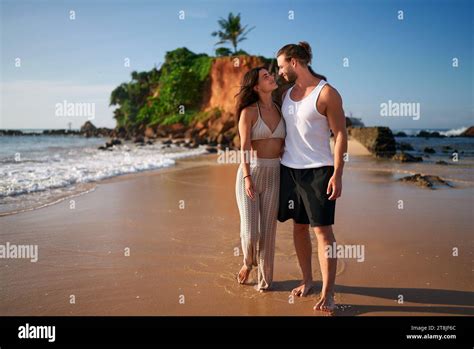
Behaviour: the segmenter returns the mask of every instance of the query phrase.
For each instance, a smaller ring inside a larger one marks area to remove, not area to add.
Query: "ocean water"
[[[106,138],[87,138],[80,136],[0,136],[0,216],[42,207],[76,195],[81,195],[94,189],[98,181],[117,176],[173,166],[178,158],[200,155],[206,153],[204,147],[189,149],[176,146],[166,147],[159,142],[152,145],[138,146],[132,143],[115,146],[113,151],[101,151],[96,148],[106,143]],[[466,137],[424,138],[414,137],[420,129],[394,130],[394,132],[405,131],[409,137],[396,137],[397,142],[409,143],[415,149],[407,153],[423,157],[423,163],[399,163],[394,161],[379,159],[370,159],[370,163],[360,163],[356,160],[352,165],[364,169],[390,172],[398,176],[419,173],[439,176],[452,182],[454,186],[467,184],[474,185],[474,139]],[[453,135],[461,133],[465,128],[456,130],[436,129],[428,131],[437,131],[442,134]],[[427,154],[423,151],[426,146],[435,149],[435,154]],[[445,161],[447,165],[435,164],[440,160]],[[452,153],[457,150],[458,155],[456,161]]]
[[[192,150],[172,145],[166,148],[160,141],[152,145],[139,146],[132,143],[115,146],[113,151],[102,151],[97,149],[100,145],[104,145],[107,139],[103,138],[87,138],[79,136],[1,136],[0,141],[0,215],[13,213],[41,207],[72,196],[79,195],[94,189],[95,183],[101,180],[121,175],[174,166],[176,159],[186,157],[207,153],[203,146]]]
[[[455,129],[395,129],[391,131],[395,134],[400,131],[406,132],[407,137],[395,137],[396,142],[401,143],[409,143],[414,149],[405,152],[415,156],[422,157],[423,161],[415,163],[401,163],[389,160],[379,159],[371,161],[370,170],[383,171],[394,173],[394,178],[399,178],[408,175],[412,175],[418,173],[425,175],[435,175],[449,181],[454,187],[462,188],[465,186],[474,186],[474,138],[470,137],[451,137],[461,134],[467,127]],[[440,138],[430,137],[432,138],[416,137],[416,134],[422,130],[433,132],[438,132],[446,137]],[[424,151],[427,147],[432,148],[436,153],[427,153]],[[445,165],[436,163],[440,161],[445,161]]]

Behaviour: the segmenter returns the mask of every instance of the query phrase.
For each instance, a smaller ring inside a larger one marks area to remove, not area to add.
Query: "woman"
[[[241,221],[240,234],[244,258],[243,265],[237,277],[240,284],[245,283],[253,266],[258,267],[258,281],[256,288],[261,292],[268,289],[272,282],[279,193],[280,169],[280,157],[283,147],[285,135],[285,127],[284,120],[278,107],[272,100],[272,91],[278,88],[274,78],[265,68],[259,67],[251,70],[244,75],[240,91],[237,95],[237,109],[236,113],[241,144],[241,162],[237,173],[236,186],[236,195]]]

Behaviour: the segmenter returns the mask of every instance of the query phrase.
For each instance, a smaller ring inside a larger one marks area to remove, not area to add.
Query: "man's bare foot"
[[[291,291],[291,294],[295,296],[304,297],[310,292],[313,286],[313,284],[311,283],[302,283],[301,285],[295,288]]]
[[[333,294],[328,294],[326,295],[321,295],[320,299],[313,308],[315,310],[331,313],[335,312],[336,307]]]
[[[249,276],[250,272],[250,269],[246,267],[248,266],[243,265],[237,277],[237,279],[240,284],[244,284],[247,280]]]

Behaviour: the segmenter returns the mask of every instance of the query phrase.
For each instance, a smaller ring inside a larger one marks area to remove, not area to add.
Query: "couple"
[[[294,296],[306,296],[313,286],[312,269],[312,248],[309,225],[317,237],[319,261],[322,275],[322,296],[313,309],[330,312],[335,309],[334,290],[337,262],[337,258],[328,258],[325,248],[335,242],[332,229],[335,213],[335,200],[341,195],[342,185],[343,157],[347,150],[347,135],[341,97],[337,91],[326,82],[326,78],[314,72],[309,65],[312,57],[311,48],[307,42],[282,46],[277,55],[279,74],[284,80],[295,84],[283,94],[281,100],[281,111],[272,98],[272,92],[278,87],[273,76],[263,67],[255,68],[245,74],[240,91],[237,96],[237,114],[242,156],[236,179],[236,195],[241,221],[240,233],[244,258],[244,263],[238,274],[238,282],[244,285],[253,266],[258,268],[258,282],[255,288],[262,292],[269,289],[272,283],[277,219],[282,222],[293,218],[293,234],[296,253],[303,276],[303,280],[300,286],[292,290]],[[331,129],[335,138],[334,159],[331,154],[330,143]]]

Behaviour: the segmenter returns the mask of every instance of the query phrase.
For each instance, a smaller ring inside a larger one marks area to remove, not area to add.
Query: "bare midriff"
[[[279,158],[281,153],[284,140],[281,138],[268,138],[266,139],[253,140],[251,143],[252,150],[256,152],[256,157],[261,158]]]

